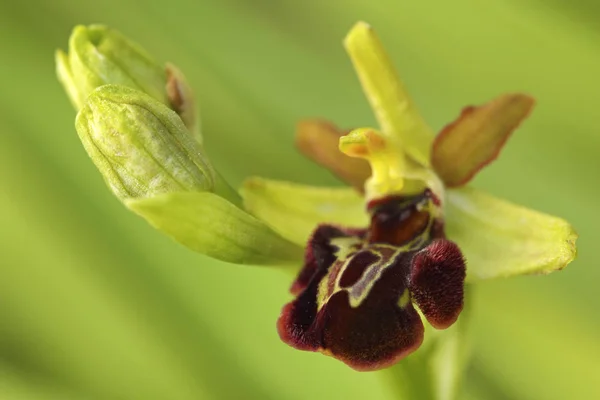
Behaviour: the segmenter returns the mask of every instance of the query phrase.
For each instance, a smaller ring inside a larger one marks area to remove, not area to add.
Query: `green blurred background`
[[[195,254],[156,232],[112,197],[82,148],[73,127],[74,113],[54,74],[53,51],[65,47],[73,25],[105,22],[146,47],[158,60],[175,62],[188,76],[200,101],[206,145],[214,163],[235,186],[251,174],[323,185],[337,182],[326,172],[300,157],[291,146],[294,123],[301,117],[324,116],[347,128],[375,123],[340,41],[353,22],[363,19],[375,26],[423,114],[436,129],[453,119],[464,105],[483,102],[505,91],[526,90],[539,100],[535,113],[510,141],[499,161],[480,175],[473,184],[505,198],[570,220],[580,233],[580,258],[563,271],[546,277],[526,277],[478,285],[475,297],[472,330],[474,354],[461,399],[600,399],[600,304],[598,292],[600,253],[592,252],[599,225],[600,134],[597,109],[600,104],[600,3],[593,0],[375,0],[292,0],[46,1],[12,2],[1,0],[0,7],[0,183],[0,399],[99,399],[389,399],[393,396],[376,373],[357,373],[328,357],[292,350],[279,341],[274,325],[281,306],[288,300],[289,274],[267,269],[227,265]]]

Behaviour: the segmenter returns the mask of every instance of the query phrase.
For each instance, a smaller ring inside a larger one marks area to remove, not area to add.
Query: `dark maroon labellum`
[[[341,360],[356,370],[375,370],[390,366],[417,349],[423,340],[424,327],[413,303],[418,307],[431,325],[439,329],[446,328],[453,324],[462,310],[465,273],[465,262],[458,247],[444,237],[442,220],[436,217],[439,202],[428,189],[416,196],[392,196],[369,203],[371,223],[368,229],[348,229],[327,225],[318,226],[307,244],[304,266],[290,290],[298,297],[283,308],[278,324],[278,330],[282,340],[297,349],[322,352]]]

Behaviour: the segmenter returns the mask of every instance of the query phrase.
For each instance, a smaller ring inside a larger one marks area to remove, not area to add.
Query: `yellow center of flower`
[[[367,202],[388,196],[402,194],[415,194],[423,191],[427,185],[430,177],[423,173],[426,169],[422,167],[417,169],[413,161],[409,159],[398,145],[386,138],[379,132],[371,128],[360,128],[352,131],[346,135],[341,137],[339,143],[339,149],[348,156],[365,159],[371,164],[372,175],[365,183],[365,198]]]
[[[362,158],[366,160],[370,163],[372,171],[372,175],[365,183],[365,197],[370,200],[392,194],[397,194],[401,192],[405,185],[405,180],[403,174],[406,165],[404,154],[398,151],[386,141],[382,135],[373,129],[367,128],[359,128],[340,138],[339,147],[342,152],[351,157]]]

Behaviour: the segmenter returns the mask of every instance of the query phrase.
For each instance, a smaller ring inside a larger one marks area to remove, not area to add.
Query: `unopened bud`
[[[76,124],[77,131],[88,153],[117,197],[121,199],[148,197],[163,193],[189,191],[211,191],[215,190],[216,173],[204,153],[201,146],[195,141],[176,113],[148,95],[127,87],[116,85],[105,85],[93,92],[89,97],[77,117]]]

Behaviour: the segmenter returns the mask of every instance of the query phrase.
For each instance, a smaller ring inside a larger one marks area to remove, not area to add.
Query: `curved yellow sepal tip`
[[[362,158],[368,161],[371,165],[372,175],[365,183],[365,194],[367,201],[374,199],[384,197],[396,193],[400,193],[404,187],[404,179],[403,174],[405,170],[405,163],[404,154],[386,140],[382,134],[370,128],[360,128],[352,131],[346,135],[341,137],[339,144],[340,151],[349,156],[353,157]]]

